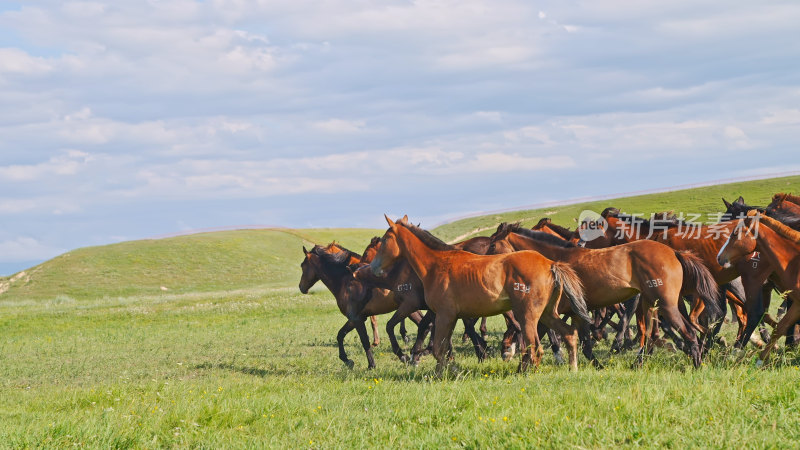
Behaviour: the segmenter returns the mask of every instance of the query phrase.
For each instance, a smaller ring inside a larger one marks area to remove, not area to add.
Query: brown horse
[[[778,220],[784,224],[795,230],[800,230],[800,197],[784,193],[779,193],[774,196],[771,203],[766,207],[766,215]]]
[[[658,313],[671,324],[681,335],[685,343],[684,351],[692,357],[696,368],[701,365],[701,353],[692,324],[681,315],[678,306],[681,294],[699,294],[710,308],[716,307],[716,284],[711,275],[699,259],[689,252],[678,252],[662,244],[651,241],[642,241],[601,249],[585,249],[544,233],[528,230],[514,225],[502,224],[492,237],[493,243],[489,253],[505,253],[522,250],[535,250],[551,260],[567,262],[580,277],[586,290],[586,303],[589,310],[619,304],[638,292],[646,312],[658,306]],[[639,326],[641,333],[639,358],[642,358],[645,350],[646,326],[645,318],[640,315]],[[591,339],[584,333],[583,339],[585,356],[596,365],[599,365],[592,351]]]
[[[417,311],[429,309],[425,301],[424,292],[422,282],[406,261],[401,259],[382,277],[377,277],[371,273],[368,265],[363,265],[353,272],[355,278],[368,285],[393,291],[399,306],[386,325],[386,331],[389,336],[393,351],[398,357],[403,362],[416,364],[423,353],[424,338],[428,331],[430,323],[434,320],[435,314],[428,312],[419,324],[419,329],[417,338],[411,352],[411,357],[405,354],[395,338],[394,327],[400,322]],[[466,333],[473,343],[477,358],[482,361],[486,356],[486,342],[475,331],[475,319],[464,318],[463,321]],[[380,238],[374,238],[364,253],[364,260],[371,260],[378,251],[381,245]]]
[[[724,222],[709,225],[689,224],[676,221],[652,222],[639,218],[632,220],[627,216],[615,213],[610,207],[604,212],[606,222],[603,237],[615,244],[619,244],[647,238],[663,243],[676,250],[688,250],[694,252],[711,272],[720,289],[720,298],[731,298],[722,290],[728,290],[727,284],[741,275],[745,298],[736,300],[744,305],[747,315],[745,329],[736,340],[736,347],[740,348],[744,346],[764,314],[764,308],[762,288],[771,271],[768,265],[752,258],[756,255],[745,258],[726,268],[720,267],[716,262],[716,255],[735,226],[736,222]],[[707,338],[711,343],[711,339],[718,332],[722,322],[718,321]]]
[[[460,317],[474,318],[495,315],[512,309],[521,326],[527,346],[518,369],[524,372],[531,364],[538,367],[542,352],[537,329],[539,321],[558,332],[567,344],[571,370],[577,370],[577,330],[563,321],[557,313],[562,294],[569,300],[573,312],[585,320],[590,321],[583,296],[583,289],[577,276],[567,263],[554,262],[535,252],[519,252],[503,255],[477,255],[455,249],[423,230],[408,228],[406,217],[395,222],[386,217],[389,228],[382,238],[383,243],[371,265],[373,272],[380,276],[400,258],[404,256],[423,283],[427,303],[436,313],[433,349],[437,362],[436,374],[440,376],[446,367],[450,340],[456,319]]]
[[[767,262],[776,275],[782,288],[789,290],[789,296],[793,302],[773,332],[767,345],[761,353],[758,365],[766,361],[771,351],[777,344],[777,340],[786,333],[789,328],[800,319],[800,233],[769,217],[753,211],[744,219],[738,221],[735,230],[730,235],[718,253],[717,260],[721,266],[728,266],[758,251],[762,260]]]
[[[347,264],[350,265],[357,264],[361,261],[366,262],[370,262],[372,258],[364,260],[363,257],[359,258],[358,255],[343,247],[334,241],[325,248],[325,251],[329,253],[344,253],[343,257],[347,259]],[[369,317],[373,334],[373,341],[372,346],[376,347],[380,345],[380,338],[378,328],[377,317],[373,315]],[[304,251],[305,253],[305,246]]]
[[[358,255],[335,244],[324,247],[317,245],[310,252],[303,247],[304,259],[300,266],[302,271],[299,288],[304,295],[319,280],[333,293],[341,313],[348,319],[337,335],[340,359],[351,369],[355,364],[348,358],[344,348],[344,338],[353,328],[357,330],[368,361],[368,368],[375,368],[375,363],[364,322],[367,317],[394,311],[398,306],[391,291],[366,287],[363,283],[354,280],[348,268],[354,259],[358,261]]]

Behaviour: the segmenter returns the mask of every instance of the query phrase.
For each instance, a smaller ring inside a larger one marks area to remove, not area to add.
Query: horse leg
[[[501,342],[501,351],[504,361],[509,361],[516,353],[517,347],[517,342],[521,336],[522,331],[519,325],[514,318],[513,313],[509,312],[502,314],[507,328]]]
[[[360,321],[355,321],[355,328],[358,333],[361,340],[362,345],[365,351],[368,363],[368,369],[372,369],[375,368],[375,363],[371,344],[370,346],[369,336],[366,328],[365,319]]]
[[[405,325],[405,321],[404,319],[400,321],[400,328],[399,332],[401,336],[402,339],[406,344],[410,342],[410,338],[408,335],[407,330]]]
[[[373,337],[373,341],[372,346],[375,347],[379,346],[380,342],[379,332],[378,331],[378,327],[377,316],[374,315],[369,317],[372,325]]]
[[[592,364],[596,369],[603,369],[603,365],[599,362],[593,352],[594,341],[593,334],[590,329],[590,325],[574,315],[572,320],[578,329],[578,333],[584,355]]]
[[[785,339],[785,344],[787,348],[792,348],[796,346],[795,338],[794,334],[795,324],[791,324],[786,330]],[[788,308],[790,308],[793,303],[792,299],[787,297],[785,301],[786,306],[788,312]]]
[[[434,323],[433,344],[433,354],[437,362],[435,372],[436,378],[441,378],[448,363],[448,356],[452,334],[457,320],[455,314],[450,313],[443,311],[436,314]]]
[[[682,316],[676,305],[670,304],[663,302],[660,308],[662,315],[682,336],[685,343],[683,349],[693,360],[695,368],[699,368],[702,361],[702,357],[697,339],[696,334],[689,321]]]
[[[629,324],[638,305],[639,299],[639,294],[625,301],[622,305],[622,309],[623,313],[620,317],[620,329],[617,333],[610,349],[611,353],[619,353],[624,346],[626,335],[629,329]]]
[[[756,365],[760,366],[764,364],[773,348],[777,345],[777,342],[780,337],[785,335],[786,331],[800,319],[800,302],[794,301],[785,314],[778,323],[777,327],[773,331],[768,344],[761,353]]]
[[[351,369],[354,367],[354,362],[349,359],[344,348],[344,340],[346,336],[354,327],[351,321],[347,321],[340,329],[337,335],[337,342],[339,350],[339,356],[340,360],[344,362],[347,367]]]
[[[538,322],[535,316],[526,311],[517,310],[514,315],[518,319],[521,330],[520,336],[523,336],[523,344],[520,348],[521,358],[518,368],[518,372],[522,373],[527,371],[532,364],[535,370],[538,368],[543,352],[541,348],[538,330]]]
[[[481,337],[481,338],[485,339],[488,334],[487,321],[487,317],[482,317],[481,319],[481,323],[479,329]]]
[[[711,322],[703,335],[701,343],[701,355],[705,355],[711,348],[717,339],[727,313],[726,288],[720,286],[717,293],[717,299],[706,299],[706,301],[717,301],[721,311],[720,317],[709,317],[709,321]]]
[[[648,323],[646,311],[641,301],[636,310],[636,315],[639,343],[639,350],[637,354],[636,362],[634,364],[635,367],[642,367],[646,343],[649,331],[647,324]]]
[[[676,348],[683,350],[686,343],[682,339],[669,321],[660,321],[659,324],[660,329],[664,332],[664,335],[670,338],[674,343]],[[668,348],[667,341],[663,340],[659,341],[659,346]]]
[[[521,326],[515,317],[512,311],[508,311],[502,314],[507,326],[501,342],[501,352],[504,361],[509,361],[518,351],[522,351],[524,344],[523,334]]]
[[[397,340],[394,331],[395,326],[400,323],[402,327],[405,317],[416,311],[417,305],[411,301],[402,301],[398,308],[386,324],[386,331],[389,337],[393,353],[399,358],[401,362],[406,363],[410,362],[409,356],[404,353]]]
[[[745,291],[745,295],[746,323],[744,331],[742,335],[735,344],[735,348],[739,349],[743,348],[750,339],[751,335],[761,321],[765,311],[764,302],[764,296],[762,290],[762,284],[748,277],[743,276],[742,280]]]
[[[557,365],[563,365],[565,362],[563,355],[563,352],[561,348],[561,341],[557,333],[553,330],[544,326],[543,324],[539,324],[538,327],[540,336],[546,332],[550,341],[551,348]]]
[[[737,341],[739,340],[744,332],[744,330],[746,323],[746,315],[744,309],[738,304],[730,298],[728,298],[731,310],[736,318],[738,325],[736,340]]]
[[[429,309],[417,325],[418,329],[417,338],[411,352],[411,363],[414,365],[418,364],[419,360],[427,351],[425,348],[425,339],[429,331],[432,332],[432,325],[435,317],[435,313]]]
[[[560,318],[556,312],[550,311],[552,312],[543,314],[539,321],[560,334],[567,346],[570,370],[573,371],[578,371],[577,353],[578,332],[576,328],[568,325]]]
[[[588,324],[590,332],[593,336],[595,340],[602,340],[606,321],[604,321],[606,314],[606,308],[600,308],[592,311],[592,323]]]
[[[473,344],[476,356],[480,362],[484,361],[486,357],[487,353],[486,349],[487,345],[483,339],[475,330],[475,324],[477,323],[477,319],[462,319],[465,328],[465,332],[469,337]]]

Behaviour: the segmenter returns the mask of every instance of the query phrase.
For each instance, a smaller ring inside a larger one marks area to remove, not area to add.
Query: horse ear
[[[395,224],[385,213],[384,216],[387,222],[390,226],[390,228],[394,229]]]
[[[305,255],[309,254],[309,252],[305,247],[304,245],[303,247],[303,251]]]
[[[407,224],[408,222],[408,217],[409,216],[405,215],[400,219],[400,223]]]
[[[732,205],[727,201],[726,201],[723,196],[722,200],[724,204],[726,207],[726,208],[730,209]]]
[[[744,204],[745,204],[745,202],[742,196],[740,194],[739,198],[733,203]]]

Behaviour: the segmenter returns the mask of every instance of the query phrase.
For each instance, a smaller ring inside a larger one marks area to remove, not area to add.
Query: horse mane
[[[774,219],[764,215],[760,215],[760,220],[763,224],[767,225],[771,230],[775,232],[782,237],[796,244],[800,244],[800,232],[796,231],[792,229],[788,226]]]
[[[347,249],[336,242],[332,242],[328,246],[324,247],[317,245],[310,251],[318,256],[322,260],[330,265],[341,266],[346,265],[352,256],[360,260],[361,256]],[[339,251],[330,251],[334,248]]]
[[[557,224],[550,222],[546,226],[551,229],[561,236],[562,238],[567,239],[571,238],[574,232],[567,228]]]
[[[773,201],[783,198],[784,200],[800,205],[800,196],[798,196],[786,193],[778,193],[773,196]]]
[[[601,214],[602,218],[614,217],[621,221],[632,223],[635,221],[640,223],[649,227],[654,225],[660,227],[675,228],[684,223],[674,215],[671,211],[656,213],[651,216],[653,220],[642,217],[621,213],[619,209],[611,207],[604,210]]]
[[[513,232],[520,235],[542,243],[563,248],[578,248],[575,244],[558,237],[554,236],[551,234],[539,231],[532,230],[520,227],[515,230],[510,230]]]
[[[452,245],[446,243],[429,232],[410,223],[404,223],[400,222],[398,224],[403,226],[413,234],[427,246],[434,250],[444,251],[457,250],[457,248]]]

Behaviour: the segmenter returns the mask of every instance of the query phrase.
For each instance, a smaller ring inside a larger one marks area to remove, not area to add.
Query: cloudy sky
[[[121,0],[109,1],[1,0],[0,5],[0,273],[12,273],[73,248],[205,228],[256,224],[298,227],[351,226],[382,227],[382,213],[405,214],[429,226],[462,214],[566,199],[800,170],[800,3],[792,1],[512,1],[508,0],[370,1]]]

